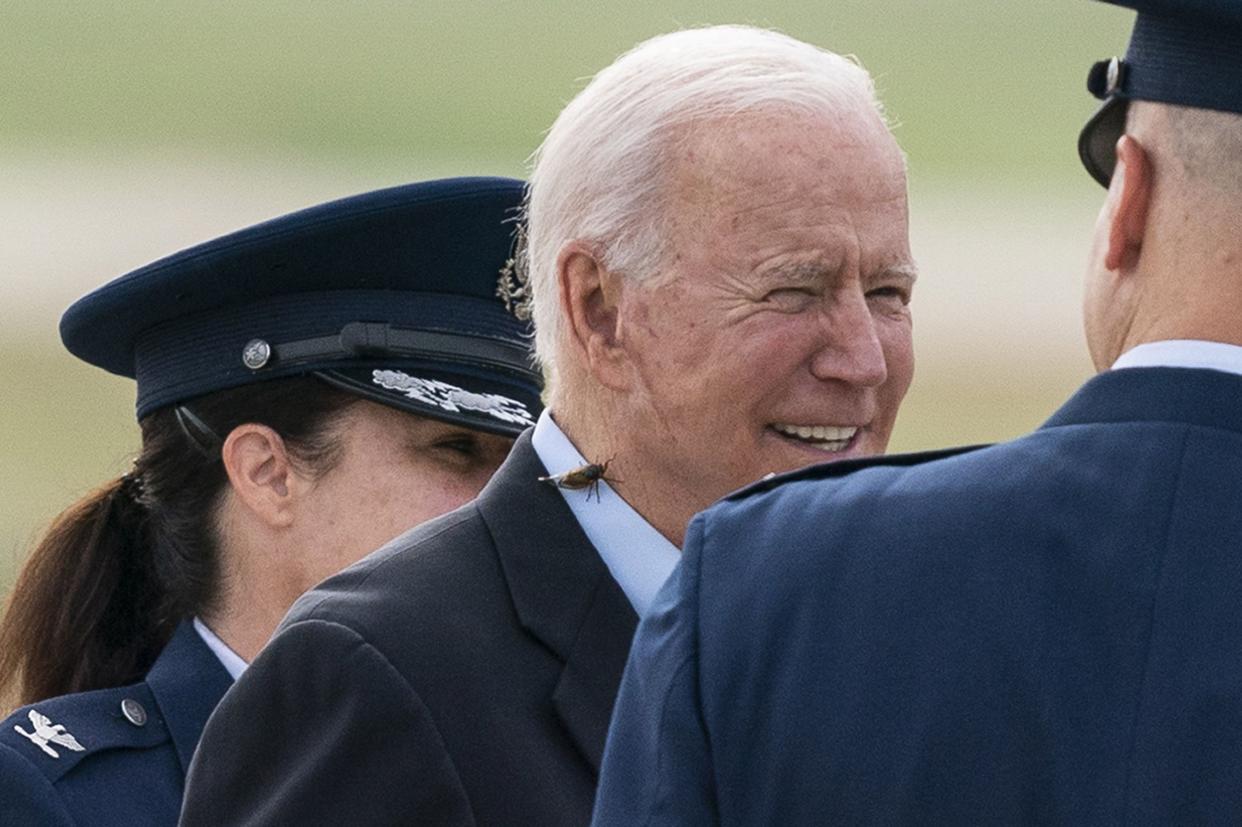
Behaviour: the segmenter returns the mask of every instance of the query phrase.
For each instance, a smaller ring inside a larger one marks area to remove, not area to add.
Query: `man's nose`
[[[852,293],[846,296],[838,296],[825,310],[822,317],[822,332],[821,345],[811,358],[811,372],[816,378],[826,381],[841,381],[855,386],[878,387],[887,380],[887,366],[883,349],[879,338],[876,321],[863,294]]]

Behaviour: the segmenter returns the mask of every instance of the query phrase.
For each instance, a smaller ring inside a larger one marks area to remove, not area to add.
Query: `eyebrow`
[[[801,262],[799,263],[785,264],[760,271],[756,276],[762,280],[786,280],[807,282],[820,280],[834,272],[832,268],[816,262]],[[918,281],[918,267],[912,263],[899,263],[885,266],[866,279],[870,281],[894,278],[907,282],[911,286]]]
[[[804,282],[818,281],[831,274],[833,269],[821,263],[813,262],[800,262],[796,263],[786,263],[762,270],[756,274],[758,279],[765,281],[773,281],[782,280]]]
[[[897,278],[907,282],[911,285],[916,283],[919,275],[917,266],[912,263],[900,263],[886,266],[880,269],[872,279]]]

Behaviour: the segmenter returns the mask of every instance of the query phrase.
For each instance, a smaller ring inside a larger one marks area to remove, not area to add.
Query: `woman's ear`
[[[294,516],[293,492],[296,487],[293,468],[283,439],[276,431],[264,425],[245,423],[233,429],[222,446],[222,459],[233,493],[240,504],[271,528],[286,528],[292,524]]]

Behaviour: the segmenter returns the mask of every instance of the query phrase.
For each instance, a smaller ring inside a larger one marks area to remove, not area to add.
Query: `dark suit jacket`
[[[174,825],[179,813],[185,777],[193,752],[209,715],[232,681],[229,674],[187,621],[180,625],[143,682],[128,686],[67,695],[21,708],[0,725],[0,825],[118,825]],[[48,744],[55,757],[14,729],[36,732],[30,717],[31,709],[63,728],[84,748],[80,751],[53,742]],[[122,713],[122,701],[138,702],[147,718],[138,726]]]
[[[408,533],[298,600],[276,635],[212,716],[191,771],[182,823],[186,825],[398,824],[567,825],[588,823],[609,716],[637,617],[556,489],[536,479],[545,473],[525,434],[477,501]]]
[[[694,520],[682,562],[637,636],[608,745],[595,824],[1144,824],[1237,823],[1242,817],[1242,377],[1206,370],[1126,369],[1093,378],[1041,430],[1011,443],[911,467],[819,468],[734,496]]]

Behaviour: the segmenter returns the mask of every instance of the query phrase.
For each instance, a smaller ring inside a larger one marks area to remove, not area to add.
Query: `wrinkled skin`
[[[915,270],[909,246],[905,166],[898,147],[878,118],[867,113],[845,123],[809,116],[753,116],[698,132],[683,144],[674,172],[669,220],[672,248],[663,272],[650,282],[627,282],[618,312],[623,344],[634,365],[632,388],[624,397],[626,432],[617,436],[617,455],[626,459],[621,478],[635,480],[632,501],[673,502],[692,513],[724,494],[764,476],[827,460],[882,453],[913,374],[910,302]],[[781,426],[824,426],[857,430],[819,433],[818,445],[781,432]],[[680,538],[682,528],[662,529]]]

